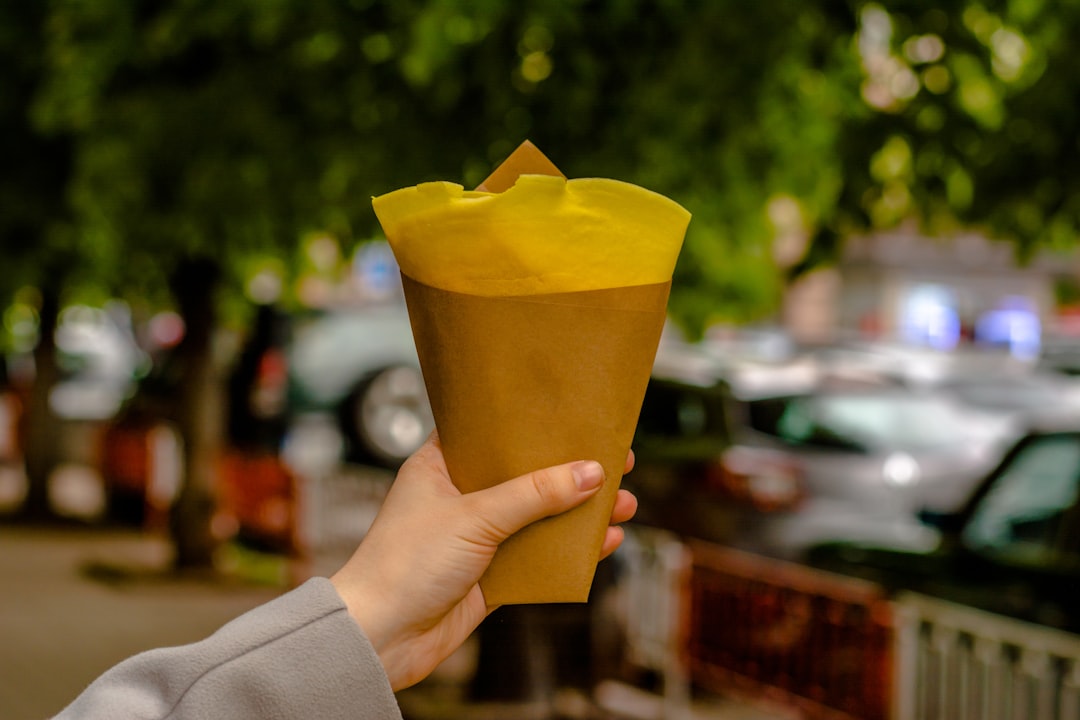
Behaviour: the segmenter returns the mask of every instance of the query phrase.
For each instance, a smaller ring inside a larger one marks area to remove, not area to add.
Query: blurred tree
[[[50,515],[47,480],[57,461],[55,431],[57,421],[48,401],[49,393],[59,374],[53,333],[66,277],[80,264],[65,196],[72,167],[72,144],[68,136],[44,136],[35,129],[28,112],[42,74],[44,61],[38,36],[24,29],[41,26],[46,8],[38,3],[4,3],[0,5],[0,64],[5,68],[3,81],[0,85],[0,154],[4,159],[0,180],[0,247],[3,253],[3,270],[0,274],[0,306],[7,307],[16,291],[23,287],[36,288],[33,305],[23,306],[36,312],[38,341],[34,350],[35,383],[29,388],[20,388],[29,407],[23,417],[24,450],[29,487],[22,514],[35,519]],[[0,352],[11,352],[9,332],[0,332]]]
[[[22,3],[3,2],[15,28],[38,27],[42,35],[9,35],[9,52],[29,68],[11,117],[26,126],[26,102],[33,92],[31,142],[15,148],[31,159],[57,153],[58,162],[44,164],[47,187],[28,186],[29,208],[49,197],[60,212],[34,210],[25,226],[44,240],[30,255],[45,299],[39,353],[48,353],[60,290],[76,273],[124,294],[164,301],[164,287],[173,290],[173,302],[187,314],[175,415],[185,442],[187,478],[177,505],[177,562],[182,566],[208,563],[214,543],[209,527],[214,454],[221,440],[211,353],[219,278],[232,281],[246,254],[269,247],[285,253],[305,231],[323,232],[350,244],[375,232],[369,196],[423,179],[458,178],[474,184],[523,137],[531,134],[570,171],[616,174],[674,192],[720,178],[692,163],[708,111],[660,144],[648,136],[664,129],[668,109],[690,96],[704,71],[700,55],[728,25],[722,13],[671,3],[666,11],[637,3],[532,2],[513,9],[504,3],[278,1],[168,2],[55,0],[27,11]],[[763,294],[753,277],[753,241],[731,242],[732,254],[752,258],[735,273],[716,261],[702,278],[739,277],[737,294]],[[47,408],[48,373],[39,373],[37,408]],[[20,181],[42,171],[29,164],[10,178]],[[719,152],[744,171],[729,142]],[[713,247],[727,241],[697,230]],[[687,43],[679,38],[683,27],[695,29]],[[70,211],[74,224],[59,224]]]
[[[26,255],[35,267],[48,267],[45,257],[77,258],[76,269],[128,295],[170,302],[188,313],[185,384],[177,399],[190,473],[180,503],[187,530],[176,530],[180,563],[206,563],[212,542],[205,519],[212,477],[206,459],[219,442],[219,424],[198,417],[215,403],[209,352],[220,290],[236,289],[248,254],[269,250],[288,258],[302,235],[318,232],[348,247],[378,233],[368,198],[421,180],[448,179],[474,185],[523,138],[532,138],[569,176],[604,175],[635,182],[678,199],[695,214],[672,289],[671,311],[693,336],[710,322],[765,320],[776,310],[785,278],[772,246],[779,224],[800,227],[814,242],[793,275],[834,258],[845,236],[917,217],[937,232],[976,222],[1016,238],[1019,248],[1073,243],[1080,193],[1069,161],[1077,159],[1077,85],[1067,41],[1080,25],[1080,0],[1061,0],[1050,13],[1041,0],[990,0],[938,6],[907,0],[883,6],[860,0],[709,2],[702,0],[255,0],[98,0],[53,0],[29,10],[15,0],[0,0],[14,27],[40,27],[41,38],[5,33],[0,44],[28,79],[17,92],[34,95],[32,140],[58,152],[52,195],[28,191],[29,228],[45,248]],[[31,210],[40,198],[51,198],[59,211]],[[62,206],[54,188],[69,175]],[[0,99],[13,109],[23,103],[9,94]]]
[[[912,217],[922,221],[931,235],[942,235],[961,229],[974,229],[1014,241],[1022,261],[1037,247],[1058,249],[1074,247],[1080,222],[1080,178],[1073,169],[1080,158],[1080,83],[1070,39],[1080,30],[1080,3],[1075,0],[1047,3],[1042,0],[987,0],[944,5],[907,0],[882,4],[861,2],[853,5],[859,24],[852,50],[861,65],[861,97],[869,112],[845,120],[844,142],[837,146],[843,182],[831,219],[822,230],[840,239],[853,228],[889,225]],[[818,254],[835,246],[835,242],[822,243]]]

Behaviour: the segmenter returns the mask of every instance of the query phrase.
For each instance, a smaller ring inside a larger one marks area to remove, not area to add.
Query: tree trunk
[[[194,258],[181,263],[172,277],[172,290],[185,325],[185,336],[175,352],[182,371],[177,389],[176,412],[178,428],[183,444],[184,476],[180,492],[170,514],[170,531],[175,551],[174,562],[176,569],[210,569],[213,565],[214,555],[219,542],[213,531],[219,453],[222,445],[223,421],[223,391],[215,364],[212,344],[216,322],[215,295],[220,274],[216,262],[205,258]]]
[[[26,498],[21,513],[28,520],[46,520],[54,517],[49,496],[49,478],[59,461],[60,443],[56,442],[61,423],[50,405],[50,395],[59,378],[55,338],[59,309],[59,284],[47,283],[41,290],[41,306],[39,310],[39,339],[33,353],[35,372],[23,419],[25,469],[28,483]]]

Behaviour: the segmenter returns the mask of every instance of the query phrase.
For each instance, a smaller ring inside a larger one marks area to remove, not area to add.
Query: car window
[[[963,441],[965,432],[963,420],[950,404],[931,397],[897,394],[878,394],[830,395],[820,395],[762,399],[748,403],[748,423],[756,430],[776,437],[790,444],[814,447],[866,451],[881,448],[904,450],[920,450],[948,446]]]
[[[1066,513],[1076,504],[1080,479],[1080,436],[1069,434],[1040,437],[1024,445],[1012,459],[977,506],[963,532],[963,540],[969,547],[1007,560],[1028,564],[1043,564],[1054,560],[1068,529],[1065,519]],[[1071,554],[1076,548],[1068,548]]]
[[[812,397],[755,399],[747,404],[747,423],[756,431],[775,437],[791,445],[827,449],[862,452],[867,449],[857,438],[830,424],[827,418],[823,418]]]
[[[639,430],[645,434],[669,437],[678,437],[700,435],[706,431],[710,419],[705,394],[701,392],[694,392],[691,388],[654,380],[649,385],[642,404],[639,422]]]
[[[654,454],[662,450],[664,454],[684,455],[691,454],[706,456],[718,454],[727,444],[727,428],[722,391],[718,388],[703,388],[652,378],[643,400],[634,442],[638,454]]]

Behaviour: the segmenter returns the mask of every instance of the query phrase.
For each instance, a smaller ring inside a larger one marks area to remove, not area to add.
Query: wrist
[[[396,691],[408,686],[409,682],[400,657],[401,653],[395,649],[401,646],[402,630],[396,624],[397,618],[381,609],[392,607],[378,598],[378,590],[358,581],[342,570],[329,578],[343,601],[349,614],[365,636],[375,652],[390,682],[392,689]]]

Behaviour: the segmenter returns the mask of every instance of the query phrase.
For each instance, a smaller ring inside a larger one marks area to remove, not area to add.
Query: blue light
[[[903,305],[900,329],[901,339],[913,344],[930,347],[937,350],[950,350],[957,345],[960,335],[960,324],[951,293],[948,289],[937,285],[921,285],[912,289]]]
[[[1041,323],[1034,305],[1029,299],[1017,296],[1010,296],[1002,300],[996,309],[986,312],[979,318],[975,331],[975,338],[978,343],[1007,346],[1012,355],[1021,359],[1031,359],[1038,356],[1041,344]]]

